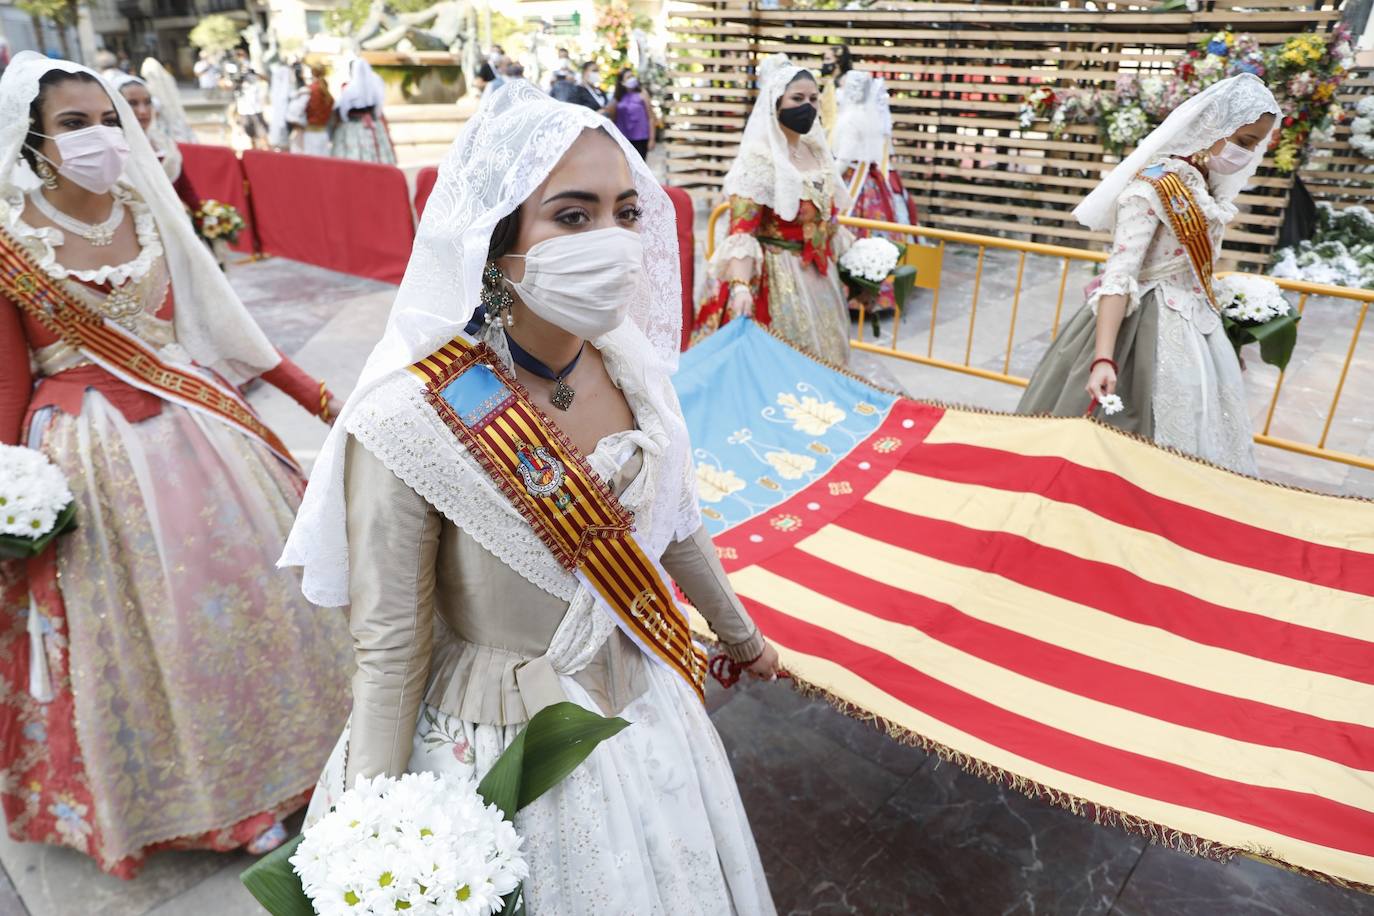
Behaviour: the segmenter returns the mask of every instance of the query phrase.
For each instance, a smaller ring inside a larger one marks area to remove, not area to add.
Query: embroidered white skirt
[[[539,916],[751,916],[775,913],[759,857],[724,748],[699,699],[685,683],[658,665],[647,666],[649,688],[620,714],[632,725],[602,745],[560,785],[517,814],[515,821],[531,871],[526,890],[530,912]],[[483,776],[519,732],[519,726],[473,725],[422,705],[408,770]],[[309,824],[324,813],[343,790],[346,731],[321,777],[305,823]],[[568,698],[595,712],[598,707],[572,677],[559,677]]]

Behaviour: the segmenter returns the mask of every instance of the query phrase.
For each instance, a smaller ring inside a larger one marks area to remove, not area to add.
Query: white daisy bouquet
[[[524,912],[523,882],[529,872],[521,851],[522,842],[511,823],[514,814],[565,778],[602,742],[629,725],[623,719],[603,717],[567,701],[544,708],[535,715],[479,783],[424,773],[362,779],[338,799],[331,811],[297,837],[260,860],[240,876],[245,886],[272,916],[422,916],[521,916]]]
[[[1213,292],[1228,336],[1239,357],[1242,346],[1258,342],[1262,360],[1283,370],[1290,360],[1296,343],[1298,315],[1290,306],[1277,284],[1264,277],[1234,273],[1216,281]]]
[[[24,558],[37,555],[60,534],[72,527],[75,517],[75,503],[64,474],[41,452],[26,447],[0,445],[0,558]]]
[[[514,892],[529,872],[521,853],[521,840],[497,805],[484,803],[474,782],[420,773],[358,780],[357,785],[340,797],[333,810],[308,829],[290,861],[319,916],[391,916],[399,910],[418,916],[457,914],[488,916],[503,909],[505,896]]]

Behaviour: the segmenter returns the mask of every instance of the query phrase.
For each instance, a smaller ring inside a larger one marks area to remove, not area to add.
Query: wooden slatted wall
[[[1071,217],[1071,208],[1117,160],[1106,155],[1093,125],[1074,126],[1056,140],[1042,130],[1019,128],[1018,111],[1026,87],[1049,76],[1056,87],[1112,87],[1119,72],[1167,70],[1182,52],[1223,27],[1253,33],[1266,47],[1303,31],[1329,30],[1340,17],[1340,2],[1299,5],[1283,0],[1220,0],[1202,3],[1200,12],[1151,12],[1149,3],[1104,12],[1078,1],[987,4],[880,0],[881,10],[762,9],[750,0],[703,0],[676,9],[671,46],[673,87],[668,99],[668,180],[715,198],[734,155],[754,94],[752,67],[762,56],[783,50],[803,65],[818,67],[825,43],[848,43],[858,67],[885,75],[893,100],[895,164],[920,206],[923,221],[932,226],[1088,246],[1098,246],[1105,237],[1085,230]],[[1227,236],[1227,252],[1236,262],[1253,265],[1265,261],[1282,219],[1291,180],[1266,166],[1241,201],[1244,212]]]

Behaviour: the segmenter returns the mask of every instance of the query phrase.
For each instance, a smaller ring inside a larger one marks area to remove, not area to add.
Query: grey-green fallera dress
[[[1106,422],[1205,460],[1248,474],[1257,475],[1250,422],[1239,362],[1221,324],[1202,291],[1186,253],[1165,218],[1152,184],[1139,178],[1126,187],[1118,201],[1114,240],[1100,282],[1080,311],[1066,324],[1035,372],[1017,408],[1017,413],[1082,416],[1091,404],[1086,387],[1095,348],[1097,304],[1104,295],[1127,295],[1127,312],[1118,335],[1114,358],[1119,367],[1117,391],[1126,409],[1110,417],[1097,413]],[[1207,221],[1215,250],[1219,251],[1225,226],[1237,212],[1232,204],[1214,199],[1202,174],[1183,160],[1168,158],[1150,164],[1178,174],[1191,191]]]

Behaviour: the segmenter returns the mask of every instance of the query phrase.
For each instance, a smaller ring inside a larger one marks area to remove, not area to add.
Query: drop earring
[[[514,326],[512,311],[514,299],[505,282],[506,278],[495,263],[489,262],[483,270],[480,300],[486,315],[486,324],[504,327]]]
[[[39,159],[34,170],[37,175],[41,180],[44,188],[50,190],[56,190],[58,187],[58,179],[57,174],[51,165],[45,160]]]

